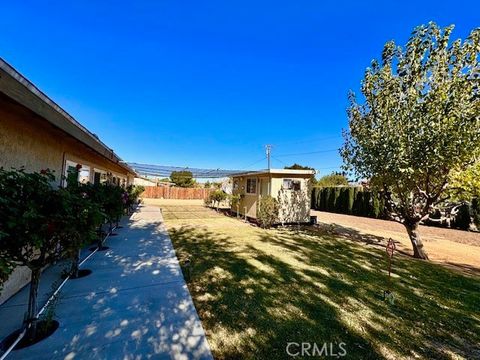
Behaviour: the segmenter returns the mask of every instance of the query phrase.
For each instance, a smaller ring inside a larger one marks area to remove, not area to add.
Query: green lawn
[[[163,208],[167,226],[179,258],[191,258],[192,269],[189,287],[216,359],[277,359],[288,358],[285,349],[288,342],[298,342],[346,344],[347,358],[370,359],[384,358],[465,359],[480,358],[480,279],[455,272],[438,265],[397,255],[394,261],[393,291],[396,297],[394,306],[383,301],[382,292],[387,286],[386,259],[384,250],[360,243],[338,238],[306,228],[301,230],[263,230],[199,207],[179,208],[169,206]],[[175,216],[176,210],[183,215]]]

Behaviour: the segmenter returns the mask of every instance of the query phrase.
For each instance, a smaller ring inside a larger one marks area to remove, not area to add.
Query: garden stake
[[[191,278],[191,264],[190,259],[186,259],[184,262],[185,275],[187,282],[189,282]]]
[[[386,246],[386,251],[388,259],[388,290],[384,290],[384,300],[388,300],[390,304],[394,304],[394,298],[393,294],[391,290],[392,286],[391,281],[391,268],[393,257],[394,252],[396,248],[395,244],[392,238],[390,238]]]

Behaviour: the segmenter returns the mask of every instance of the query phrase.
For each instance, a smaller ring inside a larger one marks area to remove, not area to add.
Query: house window
[[[94,171],[94,184],[104,184],[106,181],[107,183],[107,174],[105,171],[98,169],[95,168]]]
[[[246,193],[249,194],[256,194],[257,180],[258,179],[253,178],[251,179],[247,179]]]
[[[79,176],[79,172],[76,167],[77,166],[69,163],[67,164],[66,173],[66,184],[70,184],[72,185],[78,182]]]
[[[96,184],[96,185],[101,183],[101,173],[99,172],[95,172],[94,175],[94,184]]]
[[[86,166],[81,166],[83,167],[79,170],[79,174],[78,181],[81,183],[85,183],[83,184],[90,182],[90,167]]]
[[[294,190],[296,191],[301,189],[301,184],[300,180],[287,179],[283,179],[283,184],[282,188],[285,190]]]

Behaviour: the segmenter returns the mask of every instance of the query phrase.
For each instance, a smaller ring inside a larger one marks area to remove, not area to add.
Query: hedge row
[[[383,198],[375,191],[366,191],[359,187],[316,187],[312,189],[311,205],[312,209],[329,212],[375,218],[383,219],[387,218],[384,202]],[[455,228],[464,230],[468,230],[472,222],[480,230],[480,200],[475,198],[469,203],[465,203],[458,208],[458,212],[452,219],[449,227],[446,222],[442,223],[431,221],[426,221],[425,224],[434,226]],[[431,219],[440,218],[440,213],[431,213]]]
[[[315,187],[312,191],[312,208],[316,210],[330,212],[376,218],[385,218],[385,213],[383,199],[375,192],[365,191],[360,187]]]

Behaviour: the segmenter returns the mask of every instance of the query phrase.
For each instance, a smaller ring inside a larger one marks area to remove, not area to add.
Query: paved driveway
[[[144,206],[124,224],[124,228],[117,230],[118,235],[108,239],[106,244],[111,249],[94,255],[83,267],[93,270],[92,274],[85,278],[68,281],[63,289],[55,313],[60,325],[59,329],[47,339],[28,348],[12,352],[8,359],[142,359],[146,358],[163,359],[212,359],[211,354],[205,335],[183,277],[169,237],[163,225],[159,207]],[[16,323],[23,312],[28,289],[24,289],[0,307],[0,324],[4,319],[8,325],[0,332],[4,337],[6,328],[12,328],[12,318]]]

